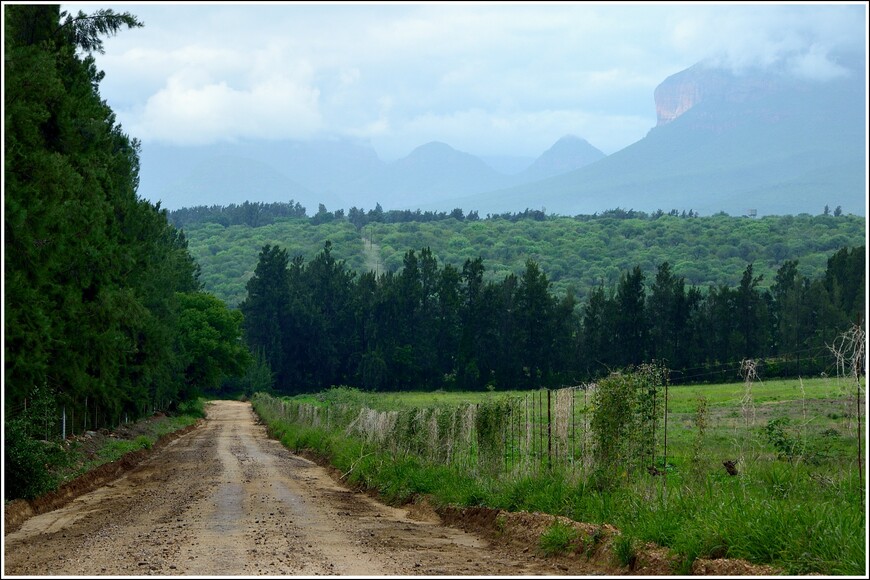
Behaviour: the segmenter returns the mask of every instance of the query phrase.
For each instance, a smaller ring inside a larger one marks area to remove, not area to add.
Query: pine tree
[[[287,251],[276,246],[266,245],[262,249],[253,275],[246,285],[248,297],[238,306],[244,317],[243,326],[245,341],[252,351],[262,350],[268,364],[275,374],[276,388],[280,391],[287,391],[291,385],[288,373],[288,365],[286,349],[288,322],[290,308],[288,259]]]

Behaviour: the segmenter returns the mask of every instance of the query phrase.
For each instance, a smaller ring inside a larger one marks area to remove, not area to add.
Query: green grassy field
[[[423,494],[439,505],[486,506],[514,511],[525,510],[563,515],[579,521],[614,524],[632,541],[651,541],[670,548],[679,558],[674,573],[687,573],[696,557],[728,557],[775,565],[789,574],[863,574],[866,566],[865,484],[859,475],[857,425],[853,383],[823,378],[798,381],[753,382],[750,397],[743,383],[669,387],[667,423],[661,396],[651,434],[655,456],[631,460],[604,475],[592,452],[595,443],[593,390],[551,391],[548,422],[546,392],[426,393],[373,394],[345,388],[280,400],[257,394],[254,407],[278,439],[293,450],[309,449],[324,455],[353,483],[378,490],[386,500],[400,504]],[[722,462],[732,460],[739,474],[730,476]],[[646,472],[652,461],[666,477]]]
[[[669,460],[683,461],[697,437],[696,416],[700,398],[706,399],[707,413],[704,440],[707,455],[731,459],[734,452],[745,451],[747,442],[752,443],[752,448],[757,454],[775,453],[776,449],[768,444],[765,428],[770,422],[778,420],[783,429],[816,444],[815,454],[823,452],[833,461],[839,462],[852,460],[848,450],[856,447],[855,422],[854,384],[835,378],[815,378],[811,379],[759,381],[752,383],[748,391],[744,383],[669,386],[668,391],[667,435],[669,440]],[[317,395],[302,395],[292,398],[296,402],[322,406],[341,404],[361,405],[378,411],[394,411],[436,407],[445,408],[496,401],[518,401],[525,417],[539,430],[547,424],[543,391],[471,392],[439,392],[368,393],[351,389],[337,388]],[[589,401],[578,401],[582,393],[578,391],[569,421],[575,432],[580,424],[587,428]],[[530,413],[526,412],[527,399],[538,396]],[[659,426],[662,442],[664,424]]]

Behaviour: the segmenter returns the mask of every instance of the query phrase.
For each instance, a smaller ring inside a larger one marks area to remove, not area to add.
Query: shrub
[[[803,441],[791,434],[790,430],[791,420],[787,417],[781,417],[770,421],[763,429],[768,441],[775,449],[780,459],[785,459],[791,462],[804,454],[805,448]]]
[[[202,398],[198,398],[183,402],[178,405],[178,413],[181,415],[186,415],[198,418],[205,418],[206,414],[204,408],[204,402]]]
[[[135,448],[151,449],[153,445],[153,441],[148,437],[144,435],[140,435],[133,441]]]
[[[28,425],[24,419],[13,419],[6,422],[4,454],[5,464],[5,499],[25,498],[29,499],[54,489],[57,485],[58,479],[49,466],[63,464],[64,452],[59,444],[35,439],[28,434]]]

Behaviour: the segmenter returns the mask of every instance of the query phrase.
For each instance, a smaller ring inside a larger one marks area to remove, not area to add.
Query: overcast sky
[[[100,7],[131,12],[146,25],[105,40],[105,55],[95,55],[98,67],[107,73],[99,88],[128,134],[147,143],[201,144],[234,139],[299,139],[328,136],[350,136],[370,141],[383,160],[393,160],[430,141],[443,141],[460,150],[482,156],[499,155],[538,156],[564,134],[578,135],[609,154],[642,138],[656,123],[653,89],[667,77],[705,59],[739,70],[776,65],[806,77],[827,78],[843,73],[831,56],[833,51],[866,47],[866,3],[784,5],[780,4],[516,3],[276,3],[202,4],[106,2],[62,4],[64,10],[91,12]]]

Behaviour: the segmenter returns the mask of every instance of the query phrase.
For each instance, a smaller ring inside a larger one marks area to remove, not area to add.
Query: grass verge
[[[205,416],[204,401],[200,399],[180,405],[173,415],[157,414],[132,423],[119,425],[115,430],[89,431],[79,435],[69,437],[63,441],[39,441],[30,439],[22,429],[7,432],[8,436],[17,436],[17,444],[6,446],[5,452],[7,461],[16,467],[11,475],[7,469],[6,484],[12,477],[16,485],[7,486],[6,491],[9,495],[3,499],[7,502],[17,498],[32,499],[57,490],[63,485],[105,464],[116,461],[128,454],[143,449],[149,449],[164,436],[192,425]],[[31,467],[30,472],[20,466]]]
[[[811,477],[815,472],[808,465],[777,462],[752,466],[736,477],[719,472],[669,474],[664,487],[660,477],[650,476],[603,489],[590,480],[579,479],[558,470],[531,476],[489,477],[426,462],[411,454],[390,455],[340,432],[295,424],[272,412],[254,398],[254,407],[274,437],[296,453],[307,449],[323,457],[340,470],[346,483],[377,491],[386,501],[398,506],[424,494],[435,506],[482,506],[496,509],[548,513],[594,524],[612,524],[621,530],[623,541],[615,546],[615,554],[623,565],[630,566],[636,557],[635,547],[647,541],[669,548],[681,562],[674,573],[688,573],[696,558],[735,558],[775,566],[792,575],[818,574],[863,575],[866,570],[864,489],[854,468],[821,480]],[[573,542],[558,529],[549,529],[538,548],[545,553],[559,553]]]

